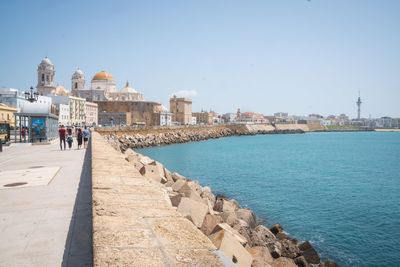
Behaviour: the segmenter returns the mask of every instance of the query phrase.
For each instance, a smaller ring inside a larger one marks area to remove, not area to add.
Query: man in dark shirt
[[[66,128],[65,130],[64,125],[61,125],[60,129],[59,130],[60,146],[61,151],[63,149],[62,146],[62,142],[64,146],[64,151],[66,148]]]

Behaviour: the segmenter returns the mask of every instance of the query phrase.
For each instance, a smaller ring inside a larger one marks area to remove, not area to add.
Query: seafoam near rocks
[[[183,216],[189,220],[212,241],[217,248],[233,263],[238,266],[333,266],[338,266],[332,261],[321,261],[317,252],[308,241],[299,244],[297,240],[289,237],[285,234],[281,225],[275,224],[269,229],[264,225],[259,224],[255,214],[251,210],[243,208],[234,200],[220,195],[215,196],[209,187],[203,187],[196,181],[191,180],[175,172],[171,172],[161,164],[130,149],[126,149],[124,155],[125,159],[136,168],[142,166],[140,172],[144,178],[156,181],[166,187],[171,203]]]

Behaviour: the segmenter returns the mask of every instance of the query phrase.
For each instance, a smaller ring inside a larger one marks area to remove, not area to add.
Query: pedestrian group
[[[66,144],[68,144],[69,151],[72,147],[73,141],[74,141],[74,137],[76,137],[77,143],[77,149],[81,149],[83,142],[84,149],[86,149],[91,134],[89,128],[85,126],[83,132],[81,128],[74,128],[74,130],[70,127],[65,128],[62,124],[59,129],[60,147],[61,150],[66,150]]]

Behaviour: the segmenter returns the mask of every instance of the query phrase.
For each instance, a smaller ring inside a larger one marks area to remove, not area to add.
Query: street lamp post
[[[30,102],[32,103],[37,101],[38,100],[38,96],[39,96],[38,92],[33,92],[34,89],[31,85],[30,90],[31,91],[25,91],[25,99]]]

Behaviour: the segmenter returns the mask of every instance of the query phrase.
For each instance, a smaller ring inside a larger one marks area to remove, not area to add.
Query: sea
[[[169,170],[178,172],[191,179],[198,180],[202,186],[210,186],[215,194],[222,194],[239,201],[240,205],[252,209],[263,224],[270,226],[275,223],[280,223],[289,235],[299,240],[310,240],[322,257],[332,259],[342,266],[400,266],[400,132],[331,132],[327,133],[283,134],[230,137],[203,141],[141,149],[137,151],[165,164]]]

